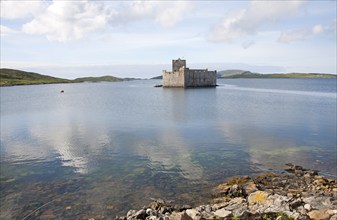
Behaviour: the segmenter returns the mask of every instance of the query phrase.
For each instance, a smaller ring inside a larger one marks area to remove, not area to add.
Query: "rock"
[[[206,205],[205,207],[205,211],[208,213],[209,213],[213,210],[212,209],[210,205]]]
[[[246,194],[245,190],[242,186],[242,185],[235,184],[229,188],[228,192],[228,196],[231,197],[239,197],[246,196]]]
[[[250,194],[256,191],[258,191],[258,189],[256,185],[253,181],[249,181],[245,186],[244,188],[247,194]]]
[[[214,215],[219,216],[217,217],[224,218],[229,217],[232,213],[232,212],[227,210],[224,208],[217,210],[214,212]]]
[[[309,204],[305,204],[304,207],[307,211],[310,211],[311,209],[311,205]]]
[[[337,209],[335,210],[327,210],[326,213],[330,215],[337,215]],[[337,207],[336,206],[336,208],[337,208]]]
[[[312,196],[310,197],[303,198],[303,202],[307,203],[308,205],[309,203],[313,210],[314,209],[319,209],[317,210],[326,209],[333,209],[334,207],[334,206],[331,202],[331,198],[326,196]]]
[[[136,212],[136,210],[129,210],[127,213],[127,218],[131,218],[131,216],[133,216]]]
[[[182,211],[185,210],[193,208],[189,205],[183,205],[180,210]]]
[[[297,199],[293,201],[290,203],[291,210],[292,208],[293,210],[299,208],[297,207],[302,206],[303,202],[302,203],[301,199]]]
[[[199,220],[201,215],[200,212],[196,211],[198,210],[192,209],[187,209],[186,212],[186,214],[192,218],[194,220]]]
[[[249,204],[264,203],[267,199],[269,195],[270,194],[264,191],[257,191],[253,193],[251,193],[248,197],[248,202]]]
[[[135,216],[136,219],[145,219],[146,217],[146,211],[143,209],[138,211],[132,216]]]
[[[307,210],[302,206],[300,206],[297,208],[297,212],[298,212],[302,215],[306,215],[307,214]]]
[[[309,219],[318,220],[329,220],[330,215],[327,212],[326,214],[326,210],[312,210],[314,211],[310,211],[308,214],[308,216],[311,218]]]
[[[337,220],[337,215],[334,215],[330,217],[330,220]]]
[[[295,174],[299,176],[303,176],[304,175],[304,171],[302,170],[296,170],[295,168]]]
[[[170,220],[194,220],[189,216],[187,215],[185,211],[181,212],[176,212],[174,211],[169,217]]]
[[[259,174],[253,178],[245,177],[236,177],[228,179],[225,183],[221,184],[217,187],[211,203],[207,205],[203,205],[193,208],[188,205],[180,206],[166,203],[164,200],[156,199],[148,206],[139,211],[131,210],[123,217],[116,217],[117,220],[134,220],[138,219],[155,220],[195,220],[228,219],[272,219],[283,220],[294,219],[298,220],[323,219],[337,220],[337,180],[317,175],[318,173],[291,164],[290,173],[273,173]]]
[[[146,209],[146,213],[147,215],[151,215],[152,214],[152,210],[153,209],[150,208]]]

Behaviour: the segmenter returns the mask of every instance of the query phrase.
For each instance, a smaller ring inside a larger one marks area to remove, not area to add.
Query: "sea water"
[[[181,89],[177,88],[153,88],[160,80],[141,80],[111,83],[93,83],[63,84],[1,87],[1,118],[0,215],[1,219],[52,217],[63,219],[114,217],[132,208],[140,208],[150,202],[152,198],[160,198],[173,201],[177,203],[194,205],[206,203],[210,197],[210,190],[226,178],[235,175],[252,175],[269,169],[282,170],[285,163],[292,163],[319,170],[324,174],[336,177],[336,79],[227,79],[218,81],[219,86],[215,88]]]

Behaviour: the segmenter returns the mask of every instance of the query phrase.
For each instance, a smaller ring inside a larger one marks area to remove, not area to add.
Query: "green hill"
[[[253,73],[249,71],[235,72],[237,73],[223,74],[227,72],[225,71],[220,71],[219,78],[337,78],[337,75],[333,74],[312,73],[287,73],[281,74],[283,73],[267,74]]]
[[[160,76],[158,76],[150,78],[151,79],[162,79],[163,78],[161,74]]]
[[[65,83],[71,83],[94,82],[117,82],[121,81],[136,80],[132,78],[120,78],[112,76],[91,77],[87,77],[79,78],[72,80],[60,78],[52,77],[53,76],[44,75],[32,72],[20,71],[22,70],[8,69],[4,68],[0,69],[0,86],[26,85],[41,84]]]
[[[239,75],[246,72],[250,72],[249,71],[234,69],[229,69],[231,70],[226,70],[218,71],[217,74],[218,78],[227,78],[232,76]]]
[[[0,68],[0,86],[24,85],[38,84],[42,84],[63,83],[68,83],[72,81],[70,80],[43,75],[37,73],[11,69],[6,69],[2,68],[1,70]]]
[[[87,77],[77,78],[74,80],[72,81],[77,82],[103,82],[101,81],[108,82],[116,82],[125,81],[126,79],[110,76],[102,76],[100,77]]]

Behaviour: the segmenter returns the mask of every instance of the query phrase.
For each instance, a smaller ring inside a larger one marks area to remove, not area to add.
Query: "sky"
[[[335,0],[283,1],[231,1],[227,0],[219,1],[135,1],[39,0],[32,1],[20,0],[1,0],[1,68],[12,68],[71,79],[79,77],[110,75],[122,77],[148,78],[161,75],[163,69],[171,70],[171,60],[181,58],[186,59],[188,68],[207,68],[211,70],[241,69],[262,73],[280,73],[295,72],[318,73],[336,73],[336,14],[337,8]]]

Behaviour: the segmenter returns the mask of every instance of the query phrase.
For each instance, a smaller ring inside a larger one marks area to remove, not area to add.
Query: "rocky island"
[[[182,206],[176,205],[169,201],[165,201],[161,199],[153,199],[153,202],[139,210],[129,210],[125,216],[117,216],[116,219],[121,220],[131,220],[135,219],[150,220],[192,220],[213,219],[244,220],[242,219],[283,220],[293,219],[304,220],[310,219],[319,220],[337,220],[337,179],[321,175],[316,170],[307,170],[300,166],[296,166],[292,164],[287,164],[288,168],[283,171],[265,173],[252,177],[247,176],[235,177],[226,180],[226,182],[217,186],[213,191],[211,201],[207,204],[192,208],[191,206],[186,205]]]

